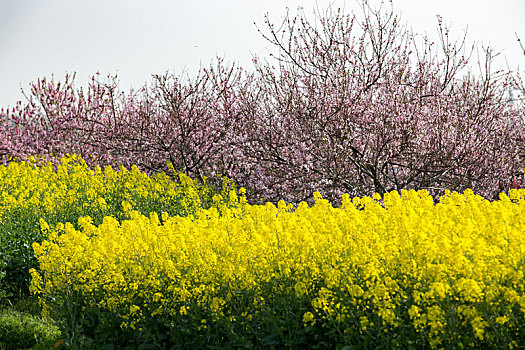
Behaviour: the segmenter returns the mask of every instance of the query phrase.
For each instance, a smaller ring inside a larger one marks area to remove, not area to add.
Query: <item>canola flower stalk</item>
[[[310,207],[302,201],[296,208],[281,201],[276,205],[249,205],[241,194],[230,192],[230,204],[199,210],[186,217],[152,213],[148,216],[132,211],[128,220],[119,221],[108,215],[98,227],[88,216],[78,219],[79,230],[69,222],[50,230],[45,241],[32,244],[41,269],[31,269],[31,291],[39,296],[45,313],[52,314],[75,307],[97,313],[116,315],[122,328],[140,330],[157,322],[175,325],[184,320],[197,320],[199,332],[216,323],[240,323],[248,330],[278,297],[289,296],[301,303],[303,327],[333,327],[343,334],[389,334],[408,330],[435,349],[455,342],[468,341],[467,345],[500,343],[509,348],[514,348],[524,327],[525,297],[524,271],[525,237],[525,190],[512,190],[509,195],[501,194],[500,200],[491,202],[467,190],[462,194],[448,192],[437,205],[426,191],[391,192],[381,196],[354,198],[344,195],[341,208],[335,208],[317,192],[315,205]]]

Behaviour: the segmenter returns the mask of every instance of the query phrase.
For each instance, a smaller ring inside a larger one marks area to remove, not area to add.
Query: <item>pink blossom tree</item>
[[[74,88],[71,75],[63,83],[41,79],[32,85],[27,104],[0,112],[0,156],[5,162],[10,155],[22,158],[35,154],[79,153],[93,164],[120,164],[130,167],[133,163],[149,173],[166,170],[167,161],[196,179],[223,173],[248,189],[248,198],[253,201],[276,201],[282,198],[292,202],[311,199],[315,189],[336,203],[344,191],[354,196],[404,189],[426,189],[438,196],[446,189],[461,191],[467,188],[490,198],[509,188],[524,166],[524,107],[507,108],[505,93],[510,86],[519,86],[520,79],[512,71],[493,71],[492,64],[497,55],[490,47],[478,51],[480,72],[476,75],[468,62],[475,47],[468,51],[464,40],[452,41],[448,27],[438,20],[439,43],[433,43],[426,37],[418,37],[402,26],[392,8],[373,8],[364,0],[362,4],[362,18],[329,8],[324,15],[317,14],[313,23],[301,9],[296,17],[287,16],[278,30],[266,17],[267,31],[261,34],[278,49],[268,60],[254,59],[254,72],[228,65],[219,59],[192,79],[165,75],[154,75],[152,84],[126,94],[119,91],[116,76],[100,82],[95,75],[86,90]]]
[[[372,9],[365,0],[362,6],[364,17],[359,23],[355,16],[345,15],[339,10],[316,17],[321,26],[312,25],[302,11],[296,18],[286,17],[278,30],[267,18],[268,33],[263,36],[280,50],[274,57],[277,62],[277,69],[269,64],[258,63],[259,80],[252,103],[248,109],[251,134],[245,152],[252,161],[256,176],[261,193],[274,199],[291,194],[287,199],[294,201],[309,198],[313,189],[318,189],[333,200],[339,198],[342,192],[363,195],[407,188],[426,189],[437,195],[448,189],[461,190],[470,188],[486,196],[492,197],[509,185],[500,181],[510,179],[523,165],[516,140],[523,132],[523,110],[506,110],[505,90],[512,82],[512,72],[492,71],[491,65],[495,55],[491,48],[483,49],[480,77],[469,70],[460,75],[467,68],[469,55],[465,48],[465,41],[450,42],[448,28],[439,20],[440,47],[424,38],[418,43],[416,37],[401,27],[393,12]]]
[[[14,108],[3,113],[0,131],[4,141],[1,147],[6,162],[9,155],[24,159],[33,154],[61,156],[67,153],[78,153],[91,163],[100,165],[119,164],[129,167],[136,165],[148,172],[166,171],[168,162],[172,163],[176,169],[198,178],[214,173],[226,173],[231,169],[239,140],[231,131],[240,123],[241,117],[238,106],[238,94],[242,94],[250,79],[244,75],[243,68],[226,67],[219,58],[216,65],[203,69],[195,79],[184,81],[179,77],[164,75],[154,75],[152,88],[145,86],[138,91],[132,91],[126,95],[118,90],[118,78],[109,76],[105,81],[99,81],[95,75],[85,92],[82,88],[75,90],[73,86],[74,76],[67,76],[63,83],[41,79],[32,85],[28,104],[22,107],[20,103]]]

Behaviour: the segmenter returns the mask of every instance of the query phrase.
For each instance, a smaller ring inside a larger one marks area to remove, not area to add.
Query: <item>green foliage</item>
[[[0,350],[29,349],[37,350],[42,349],[52,349],[54,344],[60,337],[60,332],[52,319],[45,319],[38,315],[39,313],[38,303],[32,298],[27,298],[13,306],[0,309]]]

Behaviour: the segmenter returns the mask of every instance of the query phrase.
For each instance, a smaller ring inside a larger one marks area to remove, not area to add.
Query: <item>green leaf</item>
[[[271,335],[262,339],[261,342],[262,345],[265,346],[280,345],[282,342],[280,336],[274,334],[272,335]]]

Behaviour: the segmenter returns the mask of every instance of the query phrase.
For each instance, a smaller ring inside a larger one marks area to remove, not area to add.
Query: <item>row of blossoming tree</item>
[[[293,202],[309,199],[315,189],[331,200],[339,201],[342,193],[365,195],[403,189],[425,189],[437,196],[447,189],[462,191],[468,187],[490,199],[516,184],[522,175],[525,164],[524,128],[525,106],[519,104],[509,109],[506,93],[510,88],[525,88],[519,74],[512,71],[493,70],[492,65],[497,54],[490,48],[468,48],[464,40],[451,40],[448,27],[438,18],[439,42],[433,43],[428,37],[415,35],[401,24],[392,7],[373,8],[363,0],[361,17],[330,8],[311,19],[300,9],[295,17],[286,16],[278,29],[266,16],[266,30],[258,30],[277,50],[267,59],[254,58],[251,71],[225,63],[221,58],[193,78],[170,75],[155,75],[151,84],[127,93],[119,91],[117,78],[110,76],[104,80],[95,75],[86,89],[73,87],[74,74],[59,82],[43,78],[33,83],[26,103],[0,112],[0,154],[5,163],[11,157],[24,158],[36,154],[60,155],[76,152],[93,164],[121,164],[128,167],[134,164],[148,172],[164,171],[168,161],[190,176],[201,179],[219,174],[230,177],[246,188],[250,201],[284,199]],[[468,61],[478,58],[478,66]]]

